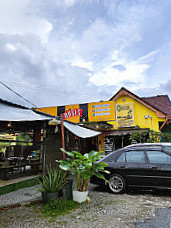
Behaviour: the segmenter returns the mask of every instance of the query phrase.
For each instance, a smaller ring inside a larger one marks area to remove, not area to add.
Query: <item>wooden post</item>
[[[62,143],[62,148],[65,149],[65,145],[64,136],[64,130],[63,119],[63,115],[61,115],[61,129]],[[65,199],[65,186],[63,189],[63,195]],[[63,160],[65,160],[65,154],[63,151]],[[65,181],[66,177],[66,175],[64,178]],[[65,171],[62,172],[65,174]]]
[[[64,128],[63,121],[63,117],[61,114],[61,129],[62,143],[62,148],[65,149],[64,135]],[[65,160],[65,154],[63,151],[63,160]]]
[[[122,149],[124,146],[124,135],[121,136],[122,142]]]
[[[45,172],[46,166],[45,168],[46,163],[45,158],[46,160],[45,151],[45,146],[46,132],[46,121],[44,121],[43,132],[43,175]]]

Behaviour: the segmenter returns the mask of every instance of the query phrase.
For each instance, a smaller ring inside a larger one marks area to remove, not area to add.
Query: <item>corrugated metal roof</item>
[[[30,121],[43,120],[47,120],[52,118],[53,117],[48,117],[44,115],[38,114],[29,109],[20,108],[13,106],[12,106],[8,104],[0,103],[0,121]]]
[[[78,126],[79,125],[72,124],[68,122],[64,121],[64,126],[75,135],[79,137],[84,138],[94,137],[101,134],[101,132],[99,132],[92,130],[82,127]]]
[[[30,109],[23,108],[16,105],[9,102],[1,102],[0,100],[0,121],[4,121],[19,122],[19,121],[23,122],[43,120],[49,120],[53,118],[40,114],[36,113]],[[71,123],[64,121],[64,126],[70,131],[77,136],[82,138],[93,137],[98,135],[102,133],[101,132],[97,132],[92,130],[81,127],[72,123]]]

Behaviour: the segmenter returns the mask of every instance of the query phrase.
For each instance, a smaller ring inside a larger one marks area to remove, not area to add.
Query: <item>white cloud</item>
[[[69,7],[73,6],[75,2],[75,0],[64,0],[66,6]]]
[[[161,79],[164,84],[170,77],[170,70],[171,62],[170,58],[171,48],[168,48],[168,42],[170,39],[171,28],[169,22],[171,18],[170,13],[170,9],[167,3],[171,0],[165,0],[164,4],[162,0],[151,0],[140,1],[120,0],[115,1],[107,0],[23,0],[0,0],[0,47],[0,70],[1,80],[11,83],[15,81],[24,85],[29,85],[24,87],[15,85],[16,90],[39,105],[49,105],[73,103],[79,103],[110,98],[120,87],[129,85],[128,89],[135,91],[135,87],[148,88],[152,85],[157,85]],[[40,87],[40,90],[34,89],[34,86]],[[4,95],[0,92],[0,98]],[[41,88],[48,88],[47,91]]]
[[[9,49],[11,51],[15,51],[16,49],[15,45],[14,45],[11,43],[7,43],[6,45],[7,49]]]
[[[75,66],[86,69],[90,71],[93,71],[93,62],[89,61],[90,62],[87,62],[80,58],[76,58],[78,59],[74,59],[71,64],[73,66]]]
[[[53,27],[51,23],[46,19],[42,18],[39,16],[33,14],[32,11],[32,7],[34,7],[32,0],[21,0],[23,1],[17,0],[13,0],[12,2],[9,0],[1,0],[0,22],[0,33],[4,34],[13,35],[17,35],[15,34],[22,35],[29,35],[31,34],[39,36],[43,43],[47,42],[49,34],[52,31]]]
[[[126,57],[121,57],[121,53],[120,56],[118,51],[114,51],[114,52],[110,58],[114,61],[113,62],[106,66],[98,72],[90,76],[90,82],[91,82],[97,86],[112,86],[121,85],[126,81],[132,81],[133,83],[134,88],[136,83],[137,84],[139,88],[141,86],[145,86],[146,72],[150,67],[149,63],[148,63],[151,59],[155,55],[159,52],[158,51],[154,51],[149,53],[146,55],[141,57],[137,60],[132,61],[127,59]],[[120,70],[113,67],[113,65],[122,65],[124,70],[120,71]]]
[[[140,57],[138,60],[138,62],[145,61],[152,60],[155,55],[159,53],[159,50],[154,50],[156,51],[153,51],[144,56]]]

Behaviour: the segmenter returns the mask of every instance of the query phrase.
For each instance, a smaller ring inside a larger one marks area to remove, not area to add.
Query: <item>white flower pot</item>
[[[82,191],[84,192],[73,190],[73,201],[81,203],[86,201],[88,195],[88,191]]]

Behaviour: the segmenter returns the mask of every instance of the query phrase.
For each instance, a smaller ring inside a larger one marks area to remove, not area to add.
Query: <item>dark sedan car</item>
[[[90,182],[96,184],[108,184],[110,190],[114,193],[123,193],[126,188],[130,188],[137,187],[147,189],[171,189],[171,151],[167,151],[161,148],[151,147],[141,146],[143,147],[126,147],[122,149],[117,150],[109,154],[100,160],[107,163],[109,165],[105,168],[110,171],[110,175],[104,176],[110,182],[106,183],[102,180],[94,176],[91,178]]]

